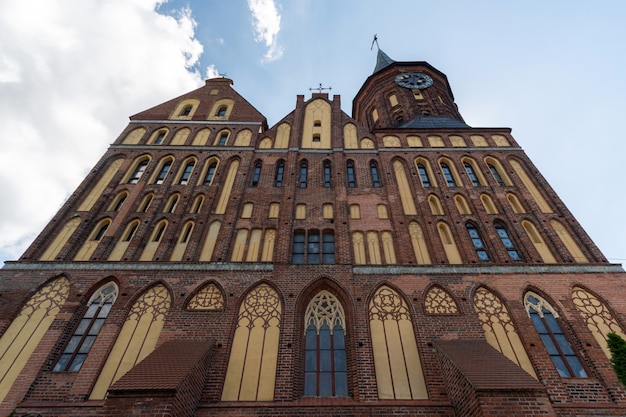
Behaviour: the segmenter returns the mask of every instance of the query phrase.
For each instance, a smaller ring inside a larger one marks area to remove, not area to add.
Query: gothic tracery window
[[[305,384],[304,395],[328,397],[333,396],[348,396],[345,342],[345,315],[341,305],[334,295],[324,289],[312,299],[307,308],[305,315]]]

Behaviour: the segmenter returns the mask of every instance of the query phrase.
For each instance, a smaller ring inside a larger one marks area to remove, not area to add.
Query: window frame
[[[353,160],[347,160],[346,163],[346,175],[347,187],[350,188],[356,188],[357,186],[356,176],[355,165]]]
[[[381,188],[382,186],[382,182],[381,180],[377,162],[373,160],[371,161],[370,162],[370,171],[372,182],[372,187],[377,188]]]

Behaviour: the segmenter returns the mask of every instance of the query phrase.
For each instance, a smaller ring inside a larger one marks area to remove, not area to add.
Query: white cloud
[[[248,5],[253,17],[253,26],[255,33],[255,40],[258,42],[264,42],[268,49],[264,57],[264,61],[273,61],[280,58],[283,52],[282,47],[278,45],[277,38],[280,28],[281,15],[279,13],[273,0],[248,0]]]
[[[201,75],[195,68],[203,48],[195,37],[195,24],[187,8],[175,16],[162,15],[155,10],[162,0],[109,0],[105,2],[88,2],[81,0],[21,0],[0,2],[0,114],[2,161],[0,165],[0,260],[17,258],[55,212],[124,127],[128,116],[196,88],[202,84]]]
[[[212,78],[216,78],[220,76],[218,70],[214,64],[212,64],[208,66],[206,72],[206,78],[208,79]]]

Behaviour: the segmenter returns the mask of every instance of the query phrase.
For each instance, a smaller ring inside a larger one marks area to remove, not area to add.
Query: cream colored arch
[[[208,142],[208,140],[211,134],[211,130],[208,128],[204,128],[197,132],[192,142],[192,146],[206,146]]]
[[[578,286],[574,286],[572,290],[572,300],[576,308],[589,329],[609,360],[612,356],[607,343],[607,337],[608,333],[614,333],[626,340],[626,335],[609,308],[599,297],[587,290]]]
[[[537,188],[520,163],[516,160],[510,158],[509,162],[520,179],[526,188],[530,193],[542,212],[545,213],[551,213],[553,212],[541,193]]]
[[[383,284],[374,294],[369,303],[369,320],[378,392],[379,399],[426,399],[428,396],[409,308],[407,303],[397,291]]]
[[[410,135],[412,136],[407,136],[407,143],[409,147],[423,147],[423,145],[421,137]]]
[[[180,261],[182,260],[188,245],[192,233],[195,225],[193,221],[189,221],[184,224],[178,239],[171,256],[169,261]]]
[[[105,398],[108,388],[137,364],[147,357],[155,348],[171,304],[171,297],[166,287],[162,284],[158,284],[147,290],[133,305],[91,393],[89,400],[100,400]]]
[[[492,135],[492,139],[493,139],[497,147],[507,147],[511,146],[508,140],[505,136],[501,135]]]
[[[448,137],[453,147],[466,147],[466,144],[464,138],[461,136],[455,135],[451,135]]]
[[[367,245],[369,260],[369,264],[378,265],[382,264],[382,261],[378,233],[375,231],[371,231],[366,233]]]
[[[375,149],[375,145],[373,141],[371,139],[367,138],[362,138],[360,142],[360,148],[363,149]]]
[[[127,135],[122,142],[122,144],[138,144],[146,133],[146,129],[142,127],[138,127],[127,134]]]
[[[468,204],[466,199],[462,195],[458,194],[454,197],[455,204],[460,214],[465,214],[463,215],[471,214],[471,210]]]
[[[507,193],[506,197],[514,212],[518,214],[522,214],[526,212],[523,207],[521,203],[515,194],[511,193]]]
[[[252,131],[248,129],[244,129],[237,133],[237,135],[234,144],[234,146],[246,146],[244,147],[250,146],[251,142],[252,135]]]
[[[427,187],[436,187],[438,186],[434,172],[431,167],[429,161],[425,158],[421,157],[417,157],[414,161],[415,166],[418,171],[420,179],[422,186]],[[430,185],[426,185],[422,176],[419,169],[419,165],[422,165],[426,171]]]
[[[238,169],[239,165],[239,160],[233,160],[230,165],[228,173],[224,182],[223,188],[218,201],[215,212],[217,214],[224,214],[227,206]]]
[[[191,180],[191,176],[192,176],[197,167],[198,162],[197,158],[192,156],[185,159],[181,163],[174,179],[173,184],[178,184],[184,185],[188,184]],[[180,182],[184,180],[185,171],[189,163],[193,163],[193,166],[185,183]]]
[[[343,128],[344,138],[344,149],[358,149],[359,147],[357,136],[357,129],[355,125],[351,123],[347,123]]]
[[[565,246],[570,254],[574,259],[578,263],[588,263],[589,261],[580,248],[576,243],[569,232],[567,230],[561,223],[554,219],[549,222],[553,228],[557,233],[562,242]]]
[[[89,261],[107,230],[111,223],[111,219],[109,217],[98,222],[74,258],[75,261]]]
[[[513,185],[511,181],[506,172],[499,161],[495,158],[489,156],[484,158],[484,160],[486,164],[493,166],[496,170],[498,174],[506,186],[511,186]]]
[[[272,147],[272,139],[270,138],[263,138],[259,143],[259,148],[262,149],[271,149]]]
[[[187,304],[187,309],[193,311],[223,311],[225,304],[225,298],[221,289],[214,282],[210,282],[199,289],[191,298]]]
[[[26,364],[69,296],[70,288],[70,282],[66,277],[62,276],[51,281],[34,294],[24,306],[0,339],[0,403],[4,400]],[[38,359],[38,363],[43,361],[43,357]],[[25,391],[28,386],[21,388]]]
[[[163,181],[165,180],[171,171],[173,165],[175,161],[174,156],[169,155],[164,157],[159,160],[156,168],[153,172],[149,179],[148,183],[152,184],[156,183],[159,176],[165,164],[169,163],[170,166],[167,173],[160,179]]]
[[[426,240],[421,227],[418,223],[412,221],[409,225],[409,232],[414,253],[416,258],[417,264],[423,265],[424,264],[432,264],[431,259],[429,254]]]
[[[176,120],[191,120],[197,109],[201,101],[197,99],[185,99],[180,102],[170,116],[169,119]]]
[[[234,100],[228,98],[224,98],[216,101],[212,107],[208,115],[207,120],[228,120],[233,110],[234,104]]]
[[[488,184],[481,170],[476,162],[473,158],[467,157],[462,157],[461,160],[462,164],[466,164],[467,163],[472,169],[478,181],[481,186]],[[464,167],[468,176],[470,175],[466,167]]]
[[[74,218],[68,221],[60,231],[46,250],[40,257],[39,260],[44,261],[50,261],[55,260],[56,257],[60,252],[78,227],[82,220],[78,217],[74,217]]]
[[[444,147],[445,145],[441,136],[435,135],[430,135],[426,137],[431,148],[432,147]]]
[[[447,224],[443,222],[439,222],[437,225],[437,229],[449,263],[452,264],[461,264],[462,260],[456,244],[453,237],[452,232],[450,228]]]
[[[184,145],[191,131],[189,128],[183,128],[178,130],[177,130],[175,135],[170,144],[171,145],[177,146]]]
[[[165,127],[160,127],[162,128],[157,129],[152,133],[147,141],[147,145],[148,144],[160,145],[163,144],[169,132],[169,129]]]
[[[168,224],[167,220],[162,220],[156,224],[142,253],[139,259],[141,261],[152,261],[155,254],[165,234]]]
[[[152,159],[149,155],[145,154],[136,158],[133,162],[120,183],[128,183],[132,181],[133,184],[137,183],[141,178],[145,172],[146,168],[150,163]],[[86,201],[90,198],[88,197],[85,201]],[[102,188],[104,189],[106,185]]]
[[[136,219],[130,222],[129,222],[121,236],[120,240],[116,244],[108,259],[110,261],[117,261],[121,260],[125,253],[140,224],[140,220]]]
[[[273,148],[282,149],[287,149],[289,145],[289,139],[290,135],[291,127],[288,123],[283,123],[278,126],[277,130],[275,143]]]
[[[222,394],[222,401],[272,401],[274,397],[274,391],[277,365],[282,307],[278,293],[268,285],[263,283],[250,290],[240,307]]]
[[[218,169],[219,168],[220,160],[217,156],[211,156],[206,160],[198,178],[197,185],[205,185],[210,186],[213,182]],[[209,170],[213,164],[215,164],[212,174],[210,176],[206,175],[209,174]]]
[[[228,143],[230,139],[230,136],[231,132],[227,129],[221,129],[215,137],[213,144],[213,146],[228,146]]]
[[[352,232],[352,241],[354,256],[354,264],[367,264],[365,249],[365,245],[364,236],[362,232]]]
[[[125,202],[129,195],[128,191],[125,190],[118,193],[108,206],[107,211],[111,211],[116,212],[120,210]]]
[[[431,194],[428,198],[428,202],[430,207],[431,213],[431,214],[436,215],[444,215],[444,212],[441,203],[439,199],[436,195]]]
[[[199,259],[199,261],[206,262],[210,262],[212,257],[217,240],[218,235],[222,224],[218,221],[213,221],[210,225],[205,240]]]
[[[331,149],[331,105],[326,101],[322,99],[315,99],[306,104],[303,128],[302,143],[301,148],[327,149]]]
[[[516,330],[513,322],[506,306],[497,295],[483,287],[479,287],[476,291],[473,298],[474,304],[474,308],[482,325],[486,340],[493,347],[536,379],[538,378],[521,340]]]
[[[410,186],[404,165],[401,161],[395,160],[393,163],[393,167],[400,194],[401,201],[403,209],[405,215],[416,215],[417,213],[413,195]]]
[[[266,229],[263,239],[263,246],[261,256],[261,262],[272,262],[273,260],[274,247],[276,238],[276,229]]]
[[[439,158],[438,162],[439,166],[442,171],[442,175],[443,173],[443,169],[442,164],[443,164],[447,165],[449,169],[452,176],[453,177],[457,187],[462,187],[463,183],[456,169],[455,163],[451,160],[449,158],[444,157],[440,158]],[[445,180],[445,175],[444,178]]]
[[[488,145],[487,141],[485,137],[480,135],[470,135],[470,139],[475,147],[487,147]]]
[[[382,140],[385,147],[401,147],[400,139],[396,136],[388,135],[384,136],[383,136]]]
[[[481,201],[484,207],[486,212],[489,214],[498,214],[498,211],[493,201],[489,195],[483,193],[480,196]]]
[[[451,315],[459,313],[459,308],[457,303],[449,292],[438,285],[433,285],[426,293],[424,297],[424,309],[427,314],[440,315]]]
[[[244,250],[245,250],[249,232],[248,229],[239,229],[237,232],[232,252],[230,262],[239,262],[243,261],[244,254]]]
[[[535,248],[538,252],[544,263],[556,263],[556,260],[550,251],[548,247],[534,225],[534,224],[527,220],[522,221],[522,225],[524,228]]]
[[[125,158],[118,158],[113,161],[102,175],[85,199],[76,211],[90,211],[117,173]]]

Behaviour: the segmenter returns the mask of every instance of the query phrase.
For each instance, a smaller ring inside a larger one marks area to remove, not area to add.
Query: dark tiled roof
[[[435,343],[441,352],[449,358],[452,363],[456,366],[476,390],[521,390],[546,391],[545,387],[516,364],[511,361],[484,340],[439,340]]]
[[[390,58],[380,49],[378,49],[376,66],[373,72],[373,74],[374,74],[390,65],[394,63],[395,61]]]
[[[175,391],[190,373],[210,352],[213,345],[213,341],[177,340],[172,340],[164,343],[156,349],[109,388],[109,393],[113,395],[131,391]]]
[[[471,127],[462,122],[458,120],[446,117],[424,117],[414,119],[399,126],[401,128],[421,128],[425,129],[438,128],[469,128]]]

